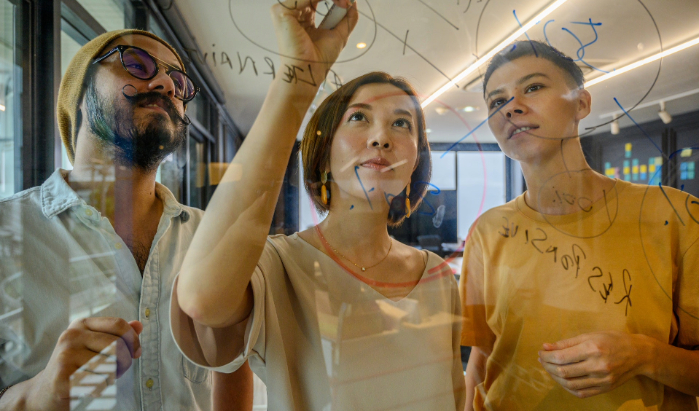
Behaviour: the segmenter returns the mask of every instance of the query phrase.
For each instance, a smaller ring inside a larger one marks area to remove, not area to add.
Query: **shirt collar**
[[[82,200],[72,188],[64,181],[69,171],[58,168],[41,186],[41,204],[43,213],[48,219],[70,208],[81,204]]]
[[[65,179],[69,171],[58,168],[41,186],[41,201],[43,214],[48,218],[55,216],[72,207],[80,205],[84,202],[68,184]],[[190,217],[189,213],[182,204],[177,201],[174,196],[168,188],[161,184],[156,182],[156,196],[162,200],[164,208],[162,213],[174,217],[180,216],[183,222],[188,221]]]
[[[167,214],[171,217],[175,217],[180,216],[183,222],[189,221],[190,215],[184,206],[177,201],[174,196],[168,188],[160,183],[156,182],[156,188],[155,186],[156,195],[163,203],[163,215]]]

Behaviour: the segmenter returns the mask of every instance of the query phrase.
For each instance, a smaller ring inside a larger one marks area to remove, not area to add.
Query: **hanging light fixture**
[[[659,116],[663,122],[663,123],[668,124],[672,121],[672,117],[666,110],[665,106],[665,102],[661,100],[659,103],[660,107],[660,109],[658,113]]]
[[[618,120],[619,115],[615,113],[613,121],[611,123],[611,134],[613,135],[617,135],[620,133],[620,129],[619,125]]]

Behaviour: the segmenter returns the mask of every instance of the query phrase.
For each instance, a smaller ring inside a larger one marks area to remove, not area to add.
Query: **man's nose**
[[[157,74],[152,79],[148,80],[148,91],[159,91],[165,93],[168,97],[173,98],[175,95],[175,87],[174,82],[170,76],[166,74],[165,70],[161,68]]]

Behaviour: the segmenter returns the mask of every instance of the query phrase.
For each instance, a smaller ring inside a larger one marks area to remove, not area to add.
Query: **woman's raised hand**
[[[348,9],[344,18],[338,23],[336,27],[330,30],[316,28],[315,19],[315,10],[320,0],[286,0],[273,6],[271,12],[282,62],[290,66],[297,66],[303,70],[305,79],[310,79],[310,73],[306,73],[310,64],[314,81],[320,85],[327,71],[335,61],[346,44],[349,36],[356,25],[358,18],[358,14],[354,0],[336,0],[337,5]]]

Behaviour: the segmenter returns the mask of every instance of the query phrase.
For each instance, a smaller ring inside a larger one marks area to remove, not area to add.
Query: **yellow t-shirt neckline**
[[[548,214],[544,214],[532,208],[527,203],[525,199],[526,192],[515,198],[515,204],[518,211],[528,218],[539,223],[546,224],[563,233],[578,238],[592,238],[601,235],[611,227],[620,213],[618,199],[621,193],[632,184],[618,179],[614,179],[615,183],[609,192],[605,192],[603,197],[593,203],[586,212],[582,208],[577,212],[562,215]],[[607,213],[607,218],[599,218],[599,213]]]

